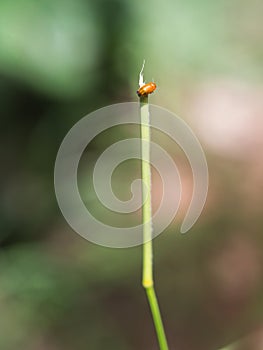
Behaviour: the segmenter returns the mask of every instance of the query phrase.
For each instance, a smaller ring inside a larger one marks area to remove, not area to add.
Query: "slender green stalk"
[[[220,349],[221,350],[234,350],[235,348],[235,344],[230,344],[232,345],[229,345],[225,347]]]
[[[152,315],[157,336],[159,344],[160,350],[168,350],[168,346],[162,320],[157,299],[154,288],[153,274],[153,270],[152,225],[151,195],[151,179],[150,156],[150,120],[148,100],[148,96],[140,98],[141,133],[142,173],[142,179],[144,184],[142,192],[142,197],[143,203],[142,210],[143,232],[143,269],[142,284],[145,289]]]

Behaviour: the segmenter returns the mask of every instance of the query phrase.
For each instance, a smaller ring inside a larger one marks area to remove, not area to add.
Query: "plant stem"
[[[158,303],[154,288],[153,271],[152,224],[151,195],[151,177],[150,154],[150,117],[148,101],[148,96],[144,97],[140,97],[141,136],[142,170],[142,182],[143,180],[142,199],[143,203],[142,208],[143,234],[143,269],[142,284],[145,289],[151,311],[156,332],[159,344],[160,350],[168,350],[168,346],[162,320]]]
[[[220,349],[221,350],[234,350],[235,347],[234,344],[230,344],[232,345],[229,345],[225,347]]]

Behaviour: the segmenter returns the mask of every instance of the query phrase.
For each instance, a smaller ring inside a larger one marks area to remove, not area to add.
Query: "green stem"
[[[234,350],[235,347],[234,344],[230,344],[232,345],[229,345],[225,347],[220,349],[221,350]]]
[[[142,174],[143,185],[142,196],[143,203],[142,210],[143,232],[143,269],[142,284],[145,289],[151,311],[156,332],[159,344],[160,350],[168,350],[168,346],[162,320],[158,303],[154,288],[153,271],[152,224],[151,195],[151,179],[150,156],[150,118],[148,100],[148,96],[146,97],[141,97],[140,100],[141,131]]]
[[[159,344],[160,349],[163,350],[168,350],[168,346],[165,333],[163,324],[159,308],[158,301],[156,296],[155,291],[153,286],[146,288],[146,292],[147,294],[148,300],[152,314],[153,319],[157,336]]]

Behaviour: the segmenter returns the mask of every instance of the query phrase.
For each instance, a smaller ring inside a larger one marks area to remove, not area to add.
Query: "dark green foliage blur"
[[[263,193],[262,134],[263,130],[262,113],[262,61],[263,57],[262,2],[257,0],[188,1],[68,0],[0,0],[0,109],[1,113],[0,234],[0,350],[101,350],[158,350],[147,302],[141,285],[141,247],[120,250],[103,248],[87,242],[70,229],[60,212],[56,202],[53,181],[54,163],[59,146],[69,129],[87,113],[110,104],[137,100],[138,76],[142,63],[146,58],[145,79],[157,81],[158,89],[151,97],[151,102],[172,110],[187,120],[203,144],[208,160],[210,176],[210,187],[207,204],[199,221],[189,233],[183,236],[178,232],[182,215],[161,235],[154,241],[156,285],[171,349],[190,350],[216,349],[244,335],[261,324],[263,319],[262,262]],[[83,174],[80,180],[83,198],[98,215],[101,210],[90,183],[91,166],[106,146],[124,137],[139,136],[137,129],[115,129],[93,140],[80,164]],[[139,163],[133,162],[116,171],[115,190],[125,199],[130,183],[139,174]],[[237,141],[230,134],[230,125],[214,136],[211,130],[219,131],[224,121],[217,120],[216,129],[209,129],[209,123],[217,118],[218,108],[226,121],[236,114],[234,136],[243,120],[238,113],[252,121]],[[183,167],[187,182],[191,180],[190,170],[179,149],[157,135]],[[250,341],[247,349],[258,350],[259,341]],[[195,116],[207,114],[208,122],[201,124]],[[127,218],[114,217],[115,225],[119,225]],[[204,139],[198,133],[200,128],[206,132]],[[131,217],[130,222],[138,221],[138,217]],[[110,220],[108,211],[105,220]]]

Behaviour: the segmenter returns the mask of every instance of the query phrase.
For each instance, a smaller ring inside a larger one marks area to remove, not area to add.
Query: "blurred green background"
[[[179,235],[179,227],[190,197],[192,183],[191,172],[182,152],[168,140],[161,140],[177,161],[186,193],[178,217],[170,227],[154,241],[156,285],[171,350],[203,350],[216,349],[245,335],[257,327],[257,332],[239,344],[238,349],[262,349],[263,333],[260,326],[263,320],[263,278],[262,257],[263,195],[262,174],[263,96],[262,63],[263,55],[262,0],[187,1],[69,0],[0,0],[1,185],[0,216],[0,349],[55,350],[113,349],[132,350],[158,349],[145,295],[141,286],[141,247],[120,250],[103,248],[87,242],[72,231],[63,218],[56,203],[53,184],[53,170],[57,150],[67,131],[86,114],[109,104],[137,100],[138,75],[144,58],[146,79],[156,81],[159,89],[151,97],[151,102],[173,111],[186,120],[199,138],[207,155],[210,177],[210,185],[207,203],[200,219],[187,235]],[[139,131],[122,129],[102,135],[92,142],[86,153],[94,160],[107,145],[122,137],[133,136]],[[137,177],[139,165],[122,167],[116,175],[118,183],[129,175]],[[91,207],[96,211],[97,201],[92,192],[84,188],[82,193]],[[129,193],[129,180],[125,185],[121,191]],[[158,192],[158,180],[152,191]],[[91,168],[87,160],[82,167]]]

